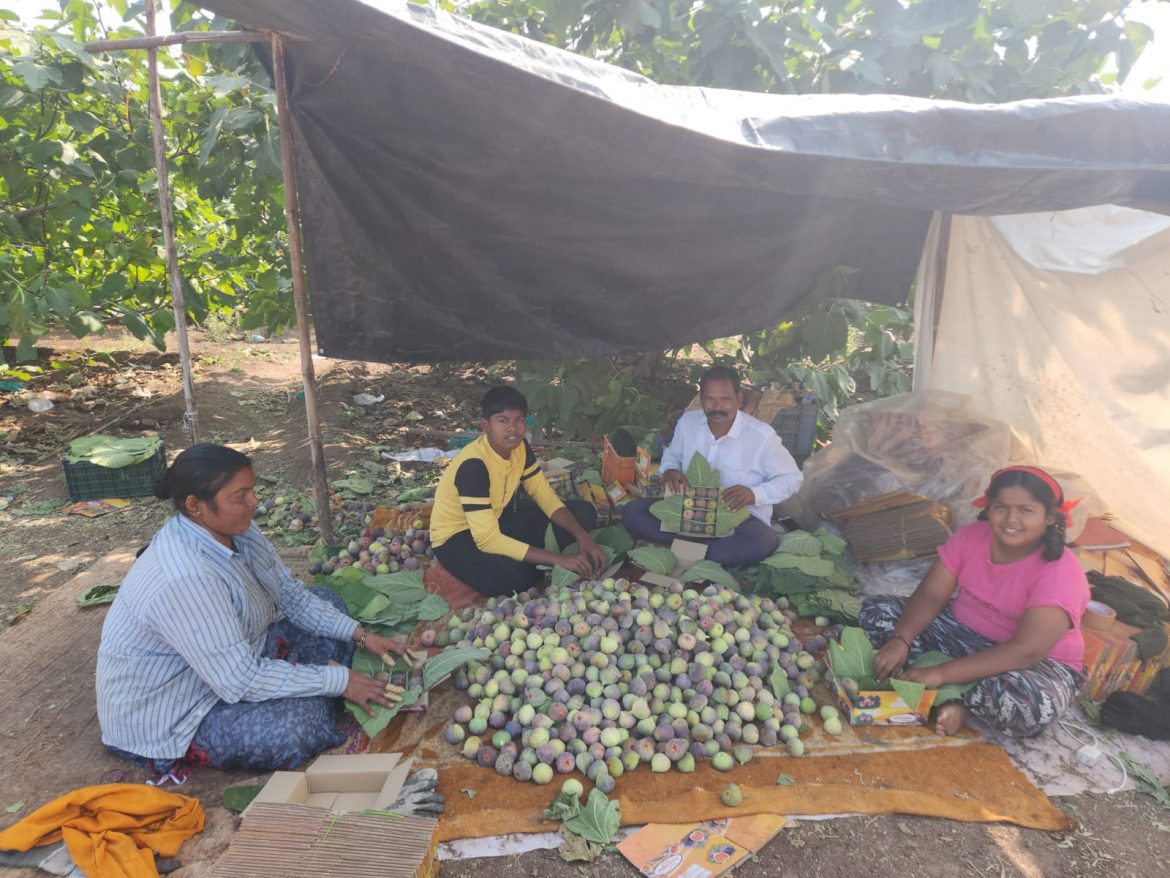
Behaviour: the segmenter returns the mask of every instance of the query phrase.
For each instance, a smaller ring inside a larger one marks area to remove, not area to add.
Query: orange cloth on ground
[[[77,789],[41,807],[22,820],[0,833],[0,849],[24,851],[63,839],[74,862],[90,878],[158,878],[153,852],[168,857],[175,855],[184,841],[204,828],[204,813],[197,799],[166,792],[145,784],[107,784]]]

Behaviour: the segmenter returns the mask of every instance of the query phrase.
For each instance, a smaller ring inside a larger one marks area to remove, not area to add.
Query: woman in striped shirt
[[[196,766],[265,771],[298,764],[345,739],[334,724],[338,695],[364,706],[392,704],[383,683],[348,667],[356,646],[378,655],[404,652],[404,645],[364,630],[328,588],[304,589],[252,521],[257,505],[254,473],[248,456],[223,446],[200,443],[179,454],[160,479],[155,494],[173,501],[177,514],[162,527],[128,573],[104,623],[98,654],[96,690],[103,744],[158,776],[179,775]]]

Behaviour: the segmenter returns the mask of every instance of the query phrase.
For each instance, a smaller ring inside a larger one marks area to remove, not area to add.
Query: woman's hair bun
[[[170,468],[168,467],[159,475],[154,484],[153,489],[154,496],[158,499],[163,500],[171,499],[170,480]]]

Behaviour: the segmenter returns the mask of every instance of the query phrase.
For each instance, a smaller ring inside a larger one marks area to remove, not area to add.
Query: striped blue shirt
[[[178,758],[184,755],[201,721],[218,702],[254,702],[292,696],[341,695],[349,680],[345,667],[302,665],[261,657],[269,624],[284,618],[311,633],[343,640],[351,638],[358,623],[308,592],[292,574],[255,524],[234,540],[234,551],[217,542],[207,529],[178,514],[162,527],[127,575],[103,625],[96,672],[96,695],[103,743],[147,758]]]

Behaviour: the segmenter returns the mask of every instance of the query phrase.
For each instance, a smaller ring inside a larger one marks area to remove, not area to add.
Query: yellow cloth
[[[175,856],[184,841],[204,829],[204,813],[197,799],[166,792],[144,784],[108,784],[77,789],[41,807],[22,820],[0,833],[0,849],[24,851],[63,839],[74,862],[90,878],[158,878],[153,852],[166,857]]]

